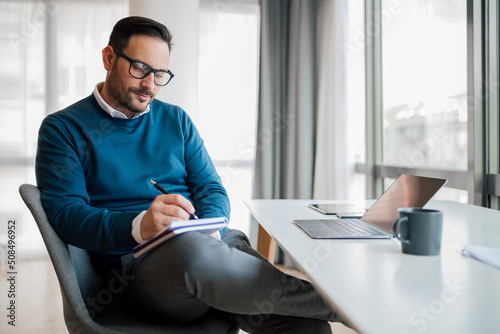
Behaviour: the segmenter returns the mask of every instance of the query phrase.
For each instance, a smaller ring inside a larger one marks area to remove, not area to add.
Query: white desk
[[[292,219],[322,218],[326,217],[306,207],[311,202],[335,203],[331,201],[294,200],[251,200],[246,203],[253,216],[293,260],[296,266],[314,282],[319,290],[352,327],[361,333],[375,333],[380,334],[401,333],[500,333],[500,271],[460,253],[464,244],[500,248],[500,212],[475,206],[446,201],[432,201],[425,207],[442,210],[444,214],[442,250],[441,256],[415,256],[401,253],[399,240],[314,240],[292,223]]]

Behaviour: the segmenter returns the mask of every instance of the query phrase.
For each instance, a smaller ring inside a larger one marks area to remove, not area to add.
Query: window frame
[[[430,168],[423,168],[389,165],[383,163],[383,145],[382,56],[382,19],[381,0],[365,0],[365,34],[366,38],[365,49],[366,73],[366,163],[356,165],[356,172],[366,174],[366,197],[377,198],[384,192],[383,180],[387,177],[394,178],[404,173],[448,179],[447,187],[468,191],[468,203],[500,209],[500,162],[499,157],[500,137],[499,96],[498,80],[499,76],[499,36],[498,31],[499,5],[493,0],[478,1],[467,0],[467,92],[468,114],[467,125],[468,149],[467,170],[461,170]]]

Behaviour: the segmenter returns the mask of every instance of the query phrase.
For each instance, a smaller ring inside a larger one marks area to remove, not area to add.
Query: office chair
[[[19,189],[22,198],[32,214],[38,226],[56,273],[60,286],[63,302],[63,309],[66,326],[70,333],[100,333],[111,334],[134,333],[149,333],[202,334],[206,333],[221,334],[236,334],[239,330],[232,325],[214,316],[206,316],[197,323],[186,325],[173,324],[165,325],[147,323],[136,320],[117,310],[113,310],[94,320],[91,315],[92,311],[88,309],[84,301],[97,294],[100,284],[100,278],[92,264],[89,253],[85,250],[67,244],[56,233],[49,222],[41,203],[40,191],[36,186],[28,184],[22,184]]]

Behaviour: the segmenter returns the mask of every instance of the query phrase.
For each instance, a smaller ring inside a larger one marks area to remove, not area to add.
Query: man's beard
[[[107,84],[108,94],[111,99],[115,105],[119,107],[124,108],[135,113],[139,113],[144,111],[154,97],[154,93],[146,89],[139,88],[133,87],[127,89],[124,85],[120,78],[117,74],[116,68],[114,65],[107,79]],[[150,97],[151,99],[145,106],[141,104],[135,103],[133,96],[135,93],[142,94]]]

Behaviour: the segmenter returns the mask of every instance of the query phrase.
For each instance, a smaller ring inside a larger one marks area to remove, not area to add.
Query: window
[[[200,39],[198,121],[197,126],[227,190],[231,201],[231,226],[248,233],[250,228],[248,211],[244,206],[244,200],[251,198],[253,169],[255,148],[257,109],[260,30],[260,8],[257,0],[247,1],[225,1],[203,0],[200,4]]]
[[[46,114],[56,111],[90,94],[95,84],[105,79],[105,74],[100,57],[100,53],[107,40],[115,22],[128,14],[128,0],[113,0],[102,2],[90,0],[82,1],[0,0],[0,60],[3,65],[0,69],[0,146],[0,198],[2,205],[0,212],[0,225],[13,217],[17,220],[17,243],[22,245],[21,258],[37,257],[45,253],[43,243],[35,223],[18,194],[18,186],[23,183],[35,183],[34,160],[36,152],[38,130],[41,122]],[[6,244],[6,229],[0,229],[0,246]]]
[[[498,5],[495,1],[423,0],[373,0],[366,1],[367,117],[367,159],[365,167],[368,197],[378,197],[390,181],[402,173],[448,178],[447,188],[442,189],[435,198],[453,200],[498,208],[500,204],[498,200],[500,186],[498,102],[499,98],[498,83],[499,74],[498,63]]]
[[[467,56],[466,3],[462,1],[411,0],[402,2],[387,21],[382,23],[383,137],[383,163],[389,165],[444,168],[467,170]],[[383,0],[382,11],[389,12],[392,0]]]
[[[0,1],[0,23],[3,27],[0,31],[0,47],[3,52],[0,53],[0,62],[5,65],[0,68],[0,116],[2,120],[0,127],[0,154],[5,162],[16,163],[29,157],[33,157],[36,149],[37,127],[45,114],[45,105],[44,101],[45,89],[45,55],[44,50],[46,25],[39,19],[40,11],[43,15],[43,4],[32,2],[10,2]]]

